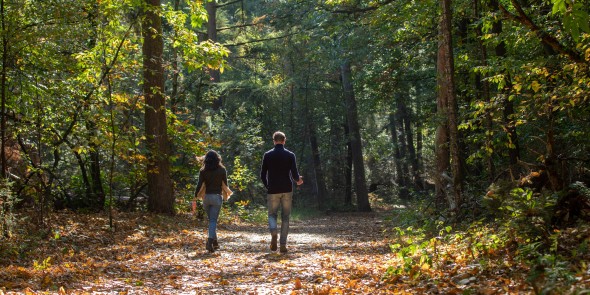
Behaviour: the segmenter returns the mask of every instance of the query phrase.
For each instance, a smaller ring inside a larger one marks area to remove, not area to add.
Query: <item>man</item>
[[[280,253],[286,253],[287,249],[286,245],[289,228],[289,221],[292,204],[293,187],[292,180],[300,186],[303,182],[303,177],[299,175],[296,164],[296,158],[294,153],[284,148],[286,137],[283,132],[278,131],[273,134],[274,148],[264,153],[260,175],[264,185],[267,189],[268,221],[271,238],[270,250],[277,251],[277,215],[279,207],[281,207],[281,214]]]

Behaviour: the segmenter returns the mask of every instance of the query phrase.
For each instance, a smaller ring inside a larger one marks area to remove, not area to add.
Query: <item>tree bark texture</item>
[[[318,208],[322,210],[326,209],[328,206],[328,196],[324,172],[322,168],[319,145],[318,143],[316,126],[313,114],[313,107],[309,106],[309,76],[312,72],[311,65],[308,64],[309,71],[305,79],[305,109],[307,120],[308,135],[309,137],[313,168],[314,168],[315,182],[317,186],[317,195]]]
[[[345,132],[346,144],[346,159],[345,164],[346,162],[345,171],[345,205],[352,205],[352,179],[353,157],[353,153],[352,148],[351,137],[348,125],[345,125],[344,128]]]
[[[397,137],[397,142],[399,154],[399,159],[401,167],[401,173],[400,177],[402,185],[400,185],[400,199],[409,199],[409,192],[408,187],[410,183],[409,178],[410,173],[409,171],[407,149],[407,145],[404,126],[404,118],[405,114],[403,110],[404,106],[400,96],[396,101],[396,113],[394,117],[396,130],[395,134]]]
[[[6,178],[8,173],[6,150],[7,146],[6,141],[7,141],[6,134],[7,123],[6,116],[6,103],[7,97],[6,93],[7,83],[8,50],[8,41],[6,32],[5,15],[5,6],[4,0],[0,0],[0,17],[2,33],[2,66],[0,78],[0,100],[1,113],[0,116],[0,152],[1,176],[2,178]]]
[[[317,198],[318,206],[322,211],[328,207],[328,197],[325,179],[324,172],[322,168],[321,161],[319,146],[318,142],[315,122],[311,119],[308,123],[310,145],[312,156],[313,166],[314,168],[317,187]]]
[[[217,33],[217,20],[216,16],[217,8],[217,1],[213,0],[206,3],[206,9],[208,17],[207,28],[207,38],[212,42],[218,42]],[[209,84],[214,85],[220,82],[220,71],[216,69],[208,68],[211,80]],[[212,109],[217,110],[221,108],[223,104],[223,99],[221,95],[214,99]]]
[[[406,187],[405,179],[402,164],[403,159],[402,159],[400,146],[399,142],[399,138],[397,134],[398,129],[396,115],[392,113],[389,116],[389,127],[391,134],[391,139],[394,151],[394,155],[395,163],[394,161],[395,169],[395,181],[397,185],[400,189],[400,198],[406,199],[401,189]]]
[[[411,169],[410,170],[414,187],[420,190],[423,189],[422,180],[420,173],[419,165],[416,153],[416,149],[414,145],[414,134],[412,126],[413,117],[409,108],[404,103],[403,108],[404,115],[403,117],[404,127],[408,151],[408,155]]]
[[[172,80],[172,89],[170,95],[170,107],[173,114],[177,114],[178,103],[180,98],[179,95],[180,77],[179,58],[178,49],[172,46],[171,51],[171,68],[172,74],[171,72]],[[180,0],[174,0],[173,7],[174,11],[178,11],[180,8]],[[176,33],[174,38],[176,39]]]
[[[462,176],[459,146],[457,105],[455,93],[454,76],[454,62],[452,46],[451,27],[452,23],[451,18],[451,0],[441,0],[442,10],[439,28],[439,44],[437,60],[437,83],[438,87],[437,110],[440,121],[437,131],[436,138],[436,156],[437,172],[436,179],[437,195],[444,193],[446,196],[450,211],[456,211],[460,207],[462,200]],[[452,192],[446,192],[445,172],[450,165],[452,174],[448,179],[452,185]]]
[[[347,110],[347,114],[351,143],[355,185],[357,200],[357,207],[359,211],[364,212],[372,211],[371,209],[368,197],[368,191],[365,178],[365,171],[363,157],[362,144],[355,96],[353,87],[350,61],[346,60],[341,64],[341,71],[342,81]]]
[[[105,195],[102,183],[99,148],[94,139],[97,137],[97,128],[95,122],[91,119],[86,120],[86,126],[88,131],[89,153],[89,159],[90,169],[89,169],[91,181],[90,185],[91,197],[89,200],[91,208],[101,211],[103,209],[105,202]]]
[[[170,214],[174,214],[174,202],[173,185],[170,175],[170,164],[168,159],[170,147],[167,133],[166,112],[164,93],[164,70],[162,58],[163,54],[162,24],[159,14],[160,0],[146,0],[147,7],[142,29],[144,41],[142,50],[143,56],[143,91],[145,98],[145,122],[146,142],[148,150],[147,176],[148,184],[148,210],[152,212]]]

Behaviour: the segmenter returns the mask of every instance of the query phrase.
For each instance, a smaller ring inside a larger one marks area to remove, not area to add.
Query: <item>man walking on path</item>
[[[264,153],[260,175],[264,185],[267,189],[268,222],[271,235],[271,243],[270,248],[273,252],[277,250],[277,218],[279,206],[281,209],[281,222],[280,245],[280,253],[287,253],[287,239],[289,228],[289,220],[291,211],[292,203],[293,188],[292,181],[295,181],[297,185],[303,184],[303,177],[299,175],[296,164],[296,155],[283,147],[287,138],[283,132],[278,131],[273,134],[274,148]]]

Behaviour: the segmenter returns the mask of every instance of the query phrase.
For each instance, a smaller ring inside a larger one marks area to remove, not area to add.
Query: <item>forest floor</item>
[[[0,260],[0,294],[499,294],[513,294],[534,293],[520,272],[484,271],[472,265],[452,263],[439,267],[438,271],[422,269],[421,274],[431,273],[426,276],[386,275],[388,267],[399,267],[400,259],[392,251],[390,245],[396,242],[387,237],[385,227],[391,227],[390,221],[384,221],[385,214],[379,211],[371,213],[336,213],[292,221],[287,253],[272,252],[269,248],[270,237],[265,224],[253,224],[224,218],[218,228],[220,249],[213,254],[205,251],[206,223],[187,213],[172,217],[134,213],[118,213],[114,218],[115,230],[109,230],[109,219],[103,214],[56,213],[52,218],[53,230],[43,238],[26,242],[13,249],[0,249],[5,254],[12,251],[16,257]]]

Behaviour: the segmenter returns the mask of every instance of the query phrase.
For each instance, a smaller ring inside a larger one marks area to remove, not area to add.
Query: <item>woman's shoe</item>
[[[218,242],[218,240],[217,239],[213,239],[212,244],[212,246],[214,250],[218,250],[220,248]]]
[[[207,239],[206,248],[207,250],[212,253],[214,252],[213,241],[215,239],[209,238]]]

